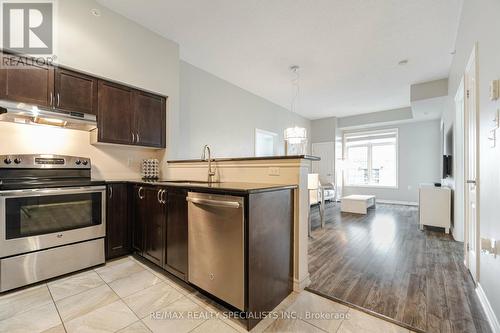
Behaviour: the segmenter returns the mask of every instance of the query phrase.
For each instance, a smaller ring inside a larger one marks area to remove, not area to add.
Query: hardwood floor
[[[440,230],[419,231],[418,226],[418,211],[416,207],[378,204],[376,209],[370,209],[368,215],[358,215],[340,212],[340,203],[328,203],[325,212],[326,225],[324,229],[319,228],[320,220],[317,206],[312,208],[313,233],[309,243],[309,270],[312,282],[308,289],[364,308],[408,325],[412,328],[428,332],[491,332],[474,289],[474,285],[470,276],[463,263],[463,243],[457,242]]]

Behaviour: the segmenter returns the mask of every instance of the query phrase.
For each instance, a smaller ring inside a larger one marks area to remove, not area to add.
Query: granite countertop
[[[288,156],[276,156],[254,157],[245,157],[223,158],[214,158],[211,160],[216,162],[229,161],[241,161],[250,160],[248,161],[255,160],[265,160],[288,159],[304,159],[314,161],[318,161],[321,159],[315,156],[309,155],[290,155]],[[182,160],[168,160],[167,163],[179,163],[200,162],[206,162],[206,160],[196,159],[186,159]]]
[[[108,183],[121,183],[125,182],[130,183],[157,186],[163,186],[176,187],[197,190],[203,190],[213,192],[231,192],[244,193],[242,194],[272,191],[286,189],[293,189],[297,188],[297,185],[291,184],[286,185],[280,184],[245,183],[241,182],[219,182],[209,183],[201,181],[173,180],[164,180],[160,179],[156,180],[132,179],[117,179],[115,180],[104,180]]]

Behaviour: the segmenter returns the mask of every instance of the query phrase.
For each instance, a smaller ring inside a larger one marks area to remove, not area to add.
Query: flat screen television
[[[452,176],[452,156],[450,155],[443,155],[443,178],[446,178]]]

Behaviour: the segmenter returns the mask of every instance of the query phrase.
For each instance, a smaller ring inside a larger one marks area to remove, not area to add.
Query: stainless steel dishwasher
[[[244,221],[244,201],[242,197],[189,192],[187,197],[188,205],[188,258],[189,262],[188,281],[238,309],[243,311],[245,306],[245,276]]]

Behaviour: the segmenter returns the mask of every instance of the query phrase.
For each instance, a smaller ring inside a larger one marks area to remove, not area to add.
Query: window
[[[397,129],[364,132],[358,132],[346,133],[344,136],[344,145],[346,154],[345,173],[345,182],[346,186],[364,186],[387,187],[397,187],[398,169],[397,155],[398,143],[398,133]]]
[[[275,133],[255,128],[255,156],[259,157],[264,156],[272,156],[277,155],[277,134]]]

